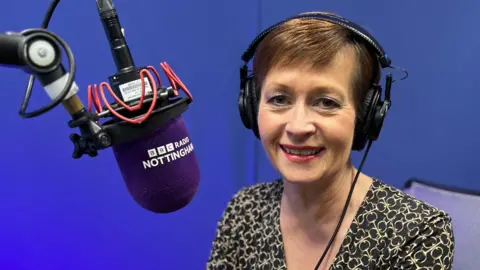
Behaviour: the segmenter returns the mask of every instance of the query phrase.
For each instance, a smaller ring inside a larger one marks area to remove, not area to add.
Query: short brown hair
[[[380,80],[379,65],[375,55],[368,50],[366,42],[348,29],[342,26],[325,21],[313,19],[294,19],[279,26],[266,36],[258,46],[253,63],[253,74],[259,86],[261,85],[269,70],[280,67],[293,66],[302,66],[314,69],[320,69],[330,63],[338,52],[346,46],[351,46],[355,51],[357,56],[358,68],[353,77],[352,84],[353,93],[352,94],[358,114],[366,94],[372,83],[376,83]]]

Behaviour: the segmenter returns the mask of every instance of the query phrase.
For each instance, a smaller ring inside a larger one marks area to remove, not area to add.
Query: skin
[[[287,264],[288,269],[313,269],[323,253],[338,222],[356,171],[350,161],[351,150],[355,120],[355,109],[351,86],[351,81],[357,64],[354,51],[347,46],[332,59],[331,63],[320,70],[313,70],[300,66],[270,69],[263,81],[259,107],[258,121],[261,140],[264,148],[273,166],[280,172],[284,179],[284,191],[281,202],[280,226],[282,233]],[[345,236],[372,182],[371,178],[361,173],[346,215],[336,239],[319,269],[328,269],[333,262]],[[280,145],[313,146],[324,150],[313,159],[307,162],[295,162],[288,159]]]

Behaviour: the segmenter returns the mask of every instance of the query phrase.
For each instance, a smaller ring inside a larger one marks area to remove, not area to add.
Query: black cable
[[[317,270],[323,261],[335,238],[340,228],[347,211],[351,198],[353,194],[354,188],[357,182],[359,176],[364,164],[370,148],[372,144],[373,140],[368,140],[368,144],[361,162],[353,181],[344,207],[339,221],[335,230],[326,248],[321,257],[317,263],[315,270]]]
[[[19,110],[19,113],[22,118],[30,118],[38,116],[47,112],[51,110],[60,104],[67,95],[75,78],[75,66],[76,66],[73,54],[67,44],[58,36],[54,34],[49,32],[48,34],[52,36],[57,42],[59,42],[66,52],[68,59],[69,63],[70,75],[67,81],[66,87],[63,90],[60,95],[55,98],[51,103],[39,109],[35,110],[31,112],[26,112],[31,97],[33,85],[35,81],[35,76],[30,74],[29,79],[23,100]],[[52,0],[48,8],[40,28],[47,29],[50,21],[57,6],[60,0]],[[33,29],[22,32],[25,33],[44,32],[39,29]]]

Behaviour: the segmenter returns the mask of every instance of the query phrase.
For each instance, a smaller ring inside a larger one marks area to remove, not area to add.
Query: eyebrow
[[[343,98],[348,98],[346,97],[345,97],[342,90],[335,87],[329,86],[316,86],[311,89],[313,93],[330,94],[335,94]],[[292,87],[286,84],[273,82],[275,83],[268,84],[266,88],[271,91],[274,91],[288,93],[292,91]]]

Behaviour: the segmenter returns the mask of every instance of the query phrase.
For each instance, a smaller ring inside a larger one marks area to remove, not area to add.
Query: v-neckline
[[[358,217],[362,215],[367,209],[368,202],[373,198],[374,193],[374,189],[377,185],[379,181],[375,178],[372,178],[373,181],[370,186],[365,197],[362,202],[356,213],[354,218],[347,231],[343,240],[340,248],[336,254],[334,260],[330,266],[328,270],[334,270],[336,265],[341,260],[340,256],[348,245],[350,241],[347,239],[354,239],[355,237],[354,227],[357,228],[359,224]],[[276,203],[275,211],[272,216],[272,221],[275,227],[275,233],[277,234],[280,241],[280,249],[278,252],[277,256],[281,256],[283,262],[282,269],[287,269],[285,252],[283,239],[283,235],[281,231],[280,224],[280,205],[283,192],[283,183],[281,179],[279,181],[280,187],[275,197]],[[319,254],[320,259],[321,254]]]

